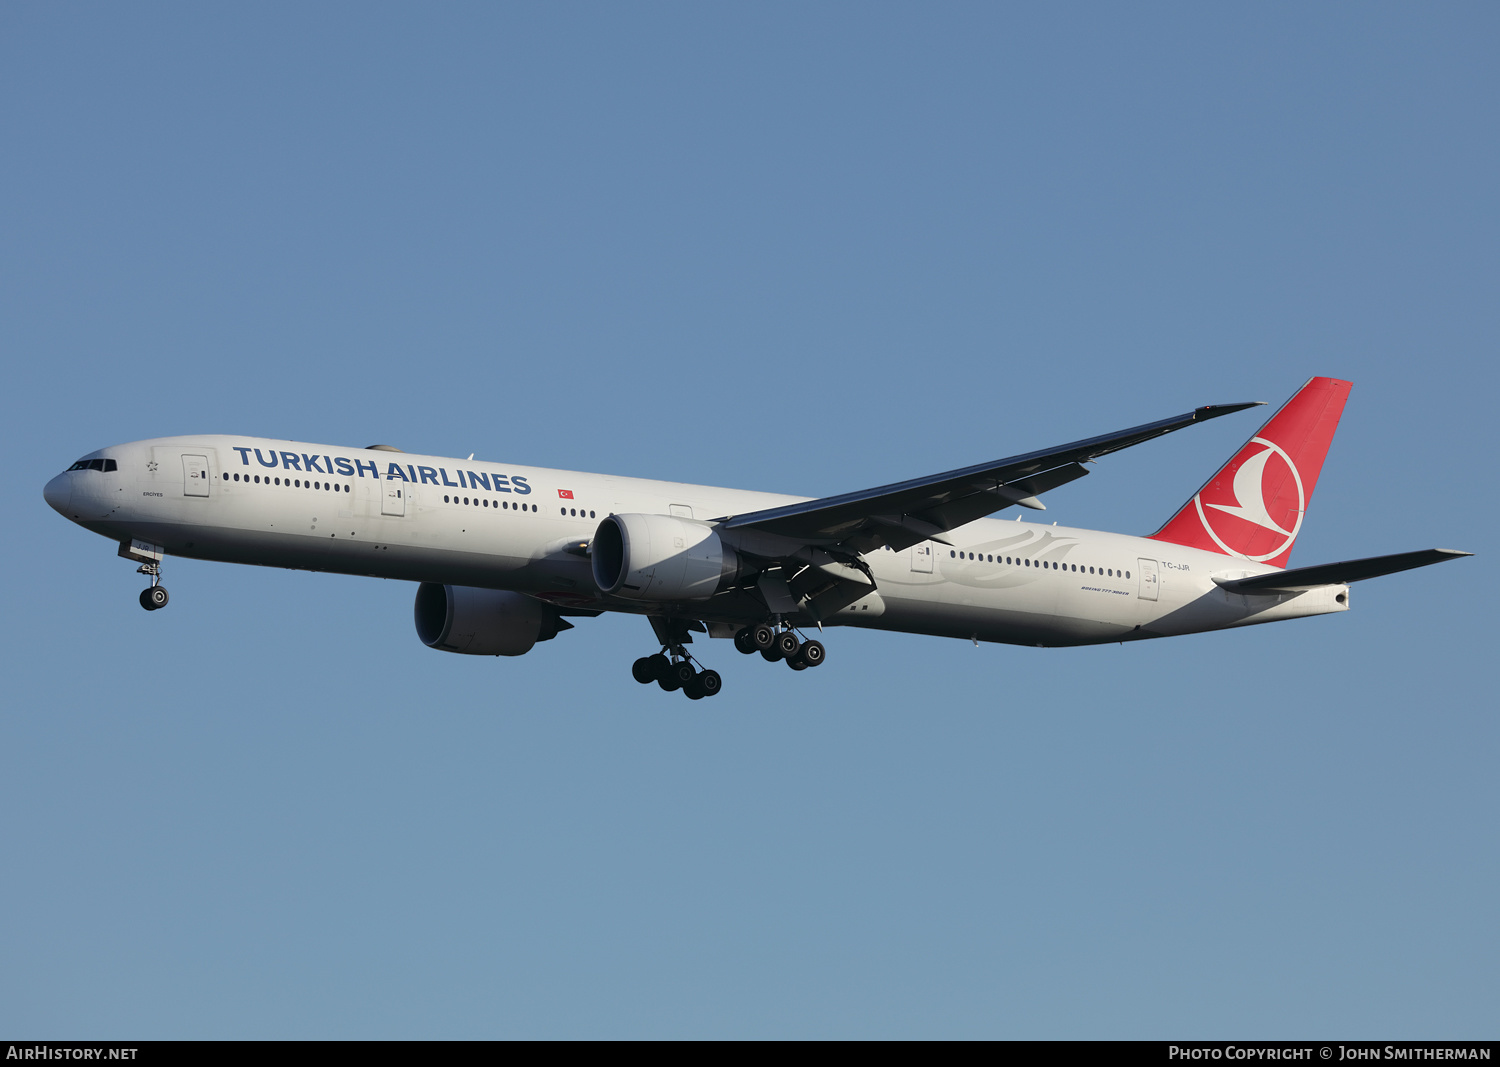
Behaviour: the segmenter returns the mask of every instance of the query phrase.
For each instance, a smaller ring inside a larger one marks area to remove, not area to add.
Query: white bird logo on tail
[[[1290,537],[1292,532],[1284,529],[1270,517],[1262,489],[1264,469],[1274,450],[1268,447],[1244,462],[1235,473],[1233,491],[1236,501],[1235,505],[1211,504],[1207,506]]]
[[[1266,445],[1264,449],[1244,461],[1236,471],[1232,488],[1235,504],[1207,504],[1209,508],[1228,514],[1282,535],[1285,539],[1273,551],[1252,556],[1230,546],[1214,528],[1204,510],[1201,494],[1194,498],[1198,514],[1205,530],[1217,545],[1227,554],[1262,563],[1278,556],[1294,542],[1306,508],[1306,498],[1299,470],[1286,451],[1273,442],[1257,436],[1248,443]],[[1265,466],[1273,453],[1281,457],[1291,471],[1297,492],[1297,502],[1292,530],[1285,529],[1270,516],[1263,488]]]

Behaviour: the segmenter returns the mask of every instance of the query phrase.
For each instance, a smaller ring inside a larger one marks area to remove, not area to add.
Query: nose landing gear
[[[141,592],[139,599],[141,605],[145,610],[152,611],[165,607],[169,601],[168,591],[160,583],[160,562],[147,562],[137,569],[137,573],[148,575],[151,579],[152,584]]]
[[[137,573],[149,576],[151,585],[141,592],[139,599],[142,608],[149,611],[157,610],[167,605],[169,598],[167,591],[160,583],[160,565],[165,553],[164,547],[136,539],[121,541],[117,554],[122,558],[142,564],[137,568]]]

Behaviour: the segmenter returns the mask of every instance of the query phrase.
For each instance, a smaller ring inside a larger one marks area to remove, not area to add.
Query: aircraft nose
[[[44,488],[44,498],[48,504],[60,513],[66,514],[66,509],[70,506],[73,486],[72,479],[65,474],[59,474],[49,481]]]

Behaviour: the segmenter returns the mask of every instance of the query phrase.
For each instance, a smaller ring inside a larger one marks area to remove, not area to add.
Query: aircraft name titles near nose
[[[251,446],[230,446],[231,450],[239,454],[242,467],[273,469],[349,477],[381,479],[503,493],[528,495],[533,491],[525,476],[459,469],[454,472],[459,481],[451,481],[446,468],[388,462],[383,477],[376,461],[355,457],[321,455],[259,448]],[[253,451],[255,458],[254,464],[249,457]]]

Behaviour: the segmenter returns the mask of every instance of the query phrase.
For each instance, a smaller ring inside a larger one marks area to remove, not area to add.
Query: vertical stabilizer
[[[1314,376],[1280,410],[1151,538],[1285,568],[1352,385],[1349,381]]]

